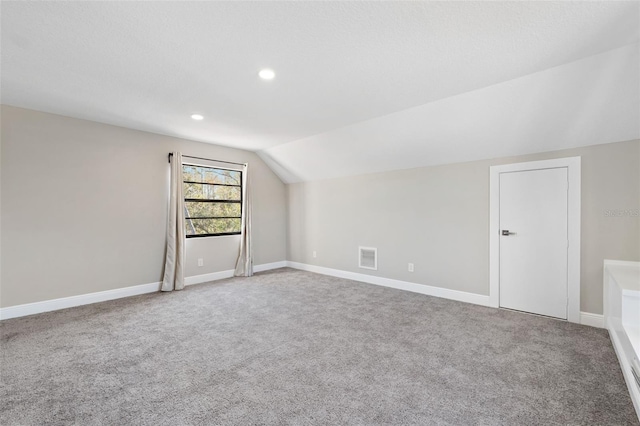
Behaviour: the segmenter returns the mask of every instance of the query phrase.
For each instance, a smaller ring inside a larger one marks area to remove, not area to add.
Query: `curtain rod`
[[[191,156],[183,155],[182,157],[194,159],[197,159],[222,163],[238,165],[243,166],[247,164],[245,163],[239,163],[226,161],[220,160],[211,159],[200,157]],[[169,164],[171,161],[171,157],[173,156],[173,152],[168,154],[168,158]]]

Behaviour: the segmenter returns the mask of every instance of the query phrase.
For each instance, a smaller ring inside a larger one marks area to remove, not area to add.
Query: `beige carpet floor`
[[[607,331],[530,315],[472,305],[289,269],[281,269],[246,278],[237,278],[193,286],[181,292],[151,294],[21,318],[1,321],[0,420],[1,425],[328,425],[634,425],[638,422]]]

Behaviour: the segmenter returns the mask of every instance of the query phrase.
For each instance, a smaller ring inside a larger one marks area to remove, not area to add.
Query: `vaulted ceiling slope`
[[[506,2],[1,2],[1,103],[260,152],[285,181],[290,182],[518,154],[639,138],[638,116],[640,112],[638,56],[640,2],[553,2]],[[256,75],[264,66],[276,70],[275,80],[261,81]],[[195,123],[190,114],[201,113],[206,119]]]
[[[344,127],[265,150],[259,154],[284,181],[290,183],[401,169],[519,155],[636,139],[640,139],[640,88],[639,45],[635,44],[509,81]]]

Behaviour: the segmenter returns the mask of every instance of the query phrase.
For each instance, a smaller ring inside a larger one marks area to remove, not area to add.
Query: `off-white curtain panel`
[[[185,241],[185,230],[184,207],[182,163],[182,156],[180,152],[173,152],[170,163],[171,170],[170,183],[170,194],[169,211],[167,223],[166,256],[163,280],[161,290],[166,291],[180,290],[184,288]]]
[[[251,202],[249,182],[248,164],[244,164],[242,172],[242,210],[241,235],[240,249],[239,256],[237,261],[234,276],[253,276],[253,262],[251,238]]]

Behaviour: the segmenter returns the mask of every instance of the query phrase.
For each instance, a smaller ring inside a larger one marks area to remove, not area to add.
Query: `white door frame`
[[[500,173],[566,167],[568,171],[568,237],[569,241],[568,252],[568,301],[567,318],[569,322],[580,323],[580,266],[581,192],[581,157],[569,157],[556,159],[518,163],[490,167],[490,290],[489,294],[490,306],[498,308],[499,304],[500,285],[499,278],[500,265],[499,246],[500,219],[499,215],[500,209]]]

